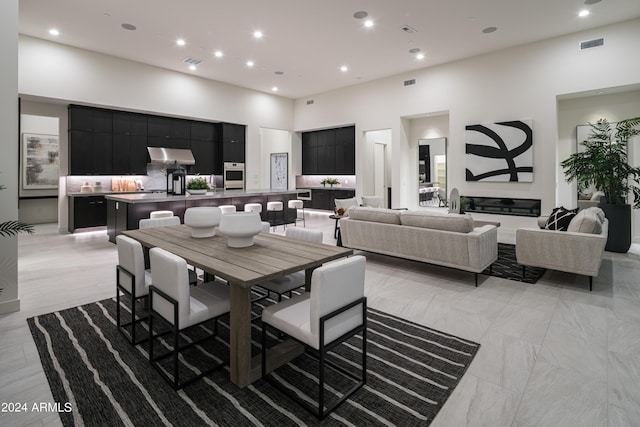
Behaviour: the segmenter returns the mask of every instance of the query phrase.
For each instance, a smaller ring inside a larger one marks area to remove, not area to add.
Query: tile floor
[[[640,426],[640,250],[635,245],[629,254],[606,253],[599,277],[594,280],[594,291],[589,293],[587,278],[549,270],[535,286],[482,275],[478,289],[473,286],[473,274],[367,253],[366,294],[372,307],[481,343],[482,347],[470,368],[432,425],[447,426]],[[105,231],[73,234],[58,234],[56,224],[36,226],[37,234],[19,237],[19,276],[22,311],[0,316],[0,402],[53,402],[33,341],[25,320],[29,317],[114,296],[114,281],[117,256],[114,245],[108,242]],[[58,414],[31,412],[17,414],[0,412],[0,426],[60,425]],[[325,214],[308,212],[307,226],[323,230],[325,243],[335,244],[333,237],[334,222]]]

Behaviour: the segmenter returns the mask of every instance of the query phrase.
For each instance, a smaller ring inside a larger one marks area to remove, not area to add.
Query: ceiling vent
[[[414,28],[408,25],[403,25],[401,28],[403,31],[409,34],[412,34],[417,32],[418,31]]]
[[[404,86],[408,86],[413,85],[417,82],[416,81],[415,79],[411,79],[409,80],[405,80],[404,82]]]
[[[596,47],[603,46],[604,44],[604,38],[599,38],[597,39],[590,40],[588,41],[584,41],[580,42],[580,50],[583,50]]]
[[[184,64],[185,63],[196,66],[204,62],[203,60],[191,57],[188,57],[183,60]]]
[[[307,100],[306,103],[306,105],[312,105],[314,104],[314,100]]]

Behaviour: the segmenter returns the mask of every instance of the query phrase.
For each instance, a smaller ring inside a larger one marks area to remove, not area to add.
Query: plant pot
[[[196,195],[201,195],[206,194],[207,190],[205,189],[187,189],[187,191],[189,194]]]
[[[601,201],[599,206],[604,212],[609,222],[607,244],[606,242],[605,250],[610,252],[625,253],[628,251],[631,245],[631,206],[628,204],[623,205],[619,204],[608,204]]]

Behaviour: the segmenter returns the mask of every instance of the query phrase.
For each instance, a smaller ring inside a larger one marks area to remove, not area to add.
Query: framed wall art
[[[22,166],[23,174],[23,189],[54,189],[58,188],[59,176],[59,139],[57,135],[51,135],[24,133],[22,138],[23,146],[23,162]]]
[[[270,171],[271,175],[270,186],[272,190],[288,190],[288,153],[272,153],[271,156]]]
[[[518,120],[465,126],[466,181],[522,182],[533,182],[533,129],[531,120]]]

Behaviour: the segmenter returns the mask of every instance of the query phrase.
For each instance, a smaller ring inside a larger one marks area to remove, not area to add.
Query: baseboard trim
[[[20,299],[16,299],[14,300],[6,301],[0,303],[0,314],[6,314],[8,313],[20,311]]]

